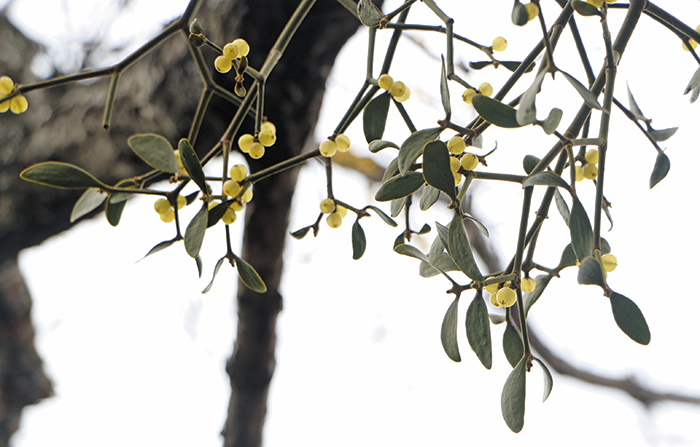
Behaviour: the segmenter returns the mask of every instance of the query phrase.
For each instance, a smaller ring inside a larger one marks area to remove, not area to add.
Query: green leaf
[[[487,227],[477,219],[467,213],[465,213],[464,218],[472,222],[483,235],[488,238],[489,236],[489,232]]]
[[[83,169],[69,163],[57,162],[43,162],[31,166],[27,168],[20,173],[20,177],[24,180],[56,188],[65,189],[76,189],[99,188],[108,189],[107,185],[100,181]]]
[[[577,258],[574,252],[571,244],[568,244],[563,251],[561,257],[559,264],[556,268],[559,270],[576,265]]]
[[[605,280],[602,266],[600,264],[594,257],[589,256],[582,259],[577,278],[579,284],[588,285],[595,285],[605,288]]]
[[[602,110],[602,108],[598,102],[596,97],[592,94],[588,88],[587,88],[576,79],[572,76],[565,72],[560,70],[562,74],[577,91],[587,105],[592,108],[599,110]]]
[[[381,183],[383,184],[384,183],[393,177],[399,174],[398,163],[398,157],[394,159],[387,165],[387,167],[383,175]]]
[[[554,187],[561,187],[570,192],[570,187],[561,177],[550,171],[545,172],[539,172],[533,175],[529,176],[524,180],[522,184],[523,188],[538,185],[542,185]]]
[[[85,191],[75,203],[71,213],[70,220],[71,223],[86,215],[98,207],[104,202],[108,195],[97,188],[87,188]]]
[[[553,385],[553,378],[549,370],[546,365],[542,361],[537,358],[534,358],[534,361],[538,363],[542,369],[544,378],[544,383],[543,402],[545,402],[551,393]]]
[[[445,61],[443,55],[441,55],[441,73],[440,86],[441,100],[447,119],[451,116],[451,110],[448,83],[445,66]]]
[[[429,233],[431,231],[431,227],[426,222],[416,234],[422,235],[425,234]]]
[[[400,199],[392,200],[390,204],[390,211],[391,217],[395,218],[396,217],[400,214],[406,203],[408,199],[408,196]]]
[[[418,259],[425,262],[429,262],[427,257],[422,251],[415,247],[407,244],[403,243],[403,239],[401,239],[401,244],[395,245],[394,251],[400,254]]]
[[[385,213],[379,208],[371,205],[366,208],[372,209],[384,222],[393,227],[397,227],[398,225],[394,220]]]
[[[424,186],[419,204],[420,210],[425,211],[432,207],[439,199],[440,191],[433,187],[428,184]]]
[[[450,256],[446,252],[442,252],[440,256],[438,261],[434,263],[427,263],[423,261],[419,266],[419,273],[421,277],[428,278],[435,276],[443,272],[455,271],[459,271],[459,269],[454,262]]]
[[[445,193],[454,200],[456,200],[456,193],[454,175],[450,167],[450,158],[449,151],[446,144],[441,141],[434,141],[426,144],[423,153],[423,175],[427,184]]]
[[[197,257],[201,248],[204,236],[206,231],[208,220],[208,208],[206,203],[203,203],[201,208],[187,226],[184,237],[184,241],[186,252],[193,258]]]
[[[670,167],[670,161],[664,152],[660,152],[657,156],[653,170],[650,179],[650,189],[652,188],[662,180],[665,178],[669,171]]]
[[[562,118],[563,114],[562,110],[557,108],[552,108],[548,116],[542,124],[542,127],[546,134],[549,135],[553,134],[556,130]]]
[[[351,237],[352,241],[353,253],[353,259],[356,260],[360,259],[363,255],[365,251],[366,247],[366,240],[365,233],[363,229],[359,223],[359,218],[354,223],[352,227]]]
[[[632,92],[627,84],[628,99],[629,103],[629,109],[635,118],[644,122],[649,122],[650,120],[645,117],[634,98]]]
[[[448,252],[462,272],[475,281],[483,281],[484,278],[479,269],[473,256],[469,241],[460,214],[460,210],[456,210],[449,227],[448,238]]]
[[[522,63],[523,62],[515,61],[500,61],[499,64],[504,66],[507,69],[512,72],[514,72],[519,68]],[[525,71],[525,73],[528,73],[532,72],[535,67],[535,63],[534,62],[529,65]]]
[[[660,129],[662,130],[649,129],[648,132],[653,139],[657,142],[662,142],[667,140],[675,134],[679,127],[672,127],[674,128]]]
[[[576,196],[573,200],[573,204],[569,221],[569,226],[572,243],[572,247],[579,261],[592,254],[594,242],[593,237],[593,232],[589,218],[584,208]]]
[[[524,126],[537,122],[535,99],[536,101],[536,96],[539,92],[547,71],[544,70],[538,73],[532,85],[525,91],[521,97],[519,107],[516,113],[516,119],[519,125]]]
[[[524,293],[523,297],[525,314],[527,316],[531,307],[537,302],[548,285],[552,278],[552,276],[548,275],[538,275],[535,279],[535,288],[532,292]]]
[[[466,316],[466,331],[469,344],[483,365],[487,369],[491,369],[492,363],[492,346],[489,320],[487,308],[481,293],[477,293],[469,306]]]
[[[411,172],[404,176],[398,175],[390,179],[379,188],[375,196],[375,200],[380,202],[398,199],[411,195],[421,187],[425,182],[423,174],[419,172]]]
[[[594,16],[594,15],[602,17],[601,12],[596,7],[591,4],[581,1],[573,0],[572,5],[573,9],[581,15],[584,16]]]
[[[532,172],[540,161],[540,159],[539,158],[532,155],[526,155],[523,160],[523,167],[526,173],[529,174]]]
[[[145,133],[131,136],[128,140],[128,144],[133,151],[145,162],[150,166],[161,171],[169,173],[175,173],[179,171],[178,162],[171,145],[167,139],[159,135],[152,133]]]
[[[518,122],[516,118],[516,110],[509,106],[489,97],[478,94],[472,97],[472,104],[480,116],[488,122],[497,126],[507,128],[515,128],[522,127]]]
[[[443,348],[450,359],[456,362],[460,362],[461,360],[457,339],[458,311],[458,307],[459,297],[456,297],[448,309],[444,317],[441,327],[441,341]]]
[[[689,92],[693,91],[695,98],[691,98],[691,103],[697,99],[697,95],[695,95],[695,92],[698,91],[698,87],[700,87],[700,68],[698,68],[691,78],[688,85],[684,91],[684,95],[688,94]]]
[[[112,202],[113,195],[110,195],[106,201],[105,212],[107,219],[111,226],[115,227],[119,224],[120,220],[122,214],[126,204],[126,200],[122,200],[117,202]]]
[[[568,225],[570,218],[570,213],[568,205],[557,188],[554,193],[555,203],[557,208],[565,223]]]
[[[442,128],[430,128],[414,132],[408,137],[401,146],[398,157],[398,165],[401,175],[406,175],[413,164],[423,152],[425,145],[439,137],[440,133],[442,132]]]
[[[291,236],[298,240],[300,240],[304,238],[312,227],[313,226],[308,226],[300,229],[296,231],[291,233]]]
[[[170,247],[171,245],[177,241],[177,238],[173,238],[173,239],[161,242],[157,244],[156,244],[142,259],[136,262],[139,262],[149,256],[165,249],[166,248]]]
[[[214,226],[223,216],[227,210],[234,201],[233,199],[231,200],[225,201],[218,204],[209,210],[207,224],[207,228]]]
[[[623,295],[613,292],[610,298],[614,319],[620,329],[634,341],[643,345],[648,345],[650,341],[650,331],[646,321],[641,311],[633,301]]]
[[[198,277],[201,278],[203,270],[203,265],[202,261],[201,256],[198,255],[195,259],[196,264],[198,271]]]
[[[441,258],[445,250],[439,235],[436,236],[431,245],[430,249],[428,253],[428,259],[430,264],[437,264]]]
[[[179,141],[178,148],[183,166],[184,166],[187,173],[190,178],[200,189],[204,195],[208,195],[208,191],[203,170],[199,160],[191,145],[187,139],[184,138]]]
[[[390,96],[388,91],[379,95],[370,101],[365,108],[363,114],[363,127],[364,133],[367,143],[373,142],[375,140],[381,140],[385,129],[390,103]]]
[[[233,254],[239,277],[245,286],[257,293],[266,293],[267,288],[264,282],[256,270],[249,264],[241,258]]]
[[[202,294],[204,294],[208,293],[211,289],[213,285],[215,278],[219,271],[221,266],[223,263],[227,258],[225,257],[221,257],[217,262],[214,269],[212,278],[208,285],[206,287],[202,292]]]
[[[524,423],[526,388],[526,370],[527,358],[523,357],[514,368],[507,379],[501,395],[501,408],[503,417],[507,425],[513,432],[518,433],[522,430]]]
[[[377,153],[382,150],[389,147],[399,149],[399,146],[398,146],[392,142],[378,139],[370,142],[368,147],[369,151],[373,153]]]
[[[528,15],[527,10],[523,4],[519,0],[515,0],[511,16],[512,23],[518,26],[524,26],[528,21]]]
[[[513,327],[512,323],[508,323],[503,334],[503,347],[506,358],[511,366],[515,367],[522,357],[524,353],[523,342],[517,330]]]

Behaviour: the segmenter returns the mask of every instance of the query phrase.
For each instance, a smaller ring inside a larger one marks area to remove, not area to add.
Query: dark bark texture
[[[174,36],[127,71],[121,80],[110,131],[102,129],[102,116],[109,83],[104,79],[85,85],[72,85],[29,93],[29,113],[17,116],[7,113],[0,118],[0,335],[0,446],[5,446],[18,425],[21,409],[51,395],[51,381],[44,375],[39,357],[33,347],[33,330],[29,316],[31,301],[15,261],[19,252],[69,228],[69,214],[80,192],[53,189],[20,181],[19,172],[33,163],[50,160],[65,161],[79,165],[108,183],[143,173],[148,168],[132,154],[126,143],[128,136],[142,131],[163,134],[173,143],[187,134],[202,85],[182,35]],[[274,372],[275,324],[283,303],[279,288],[289,212],[297,174],[294,170],[256,184],[255,199],[248,210],[242,256],[258,269],[269,287],[265,295],[256,294],[241,286],[238,295],[238,331],[233,355],[227,365],[233,391],[224,436],[225,446],[261,446],[269,383]],[[356,30],[359,22],[335,1],[320,1],[315,5],[266,85],[266,116],[276,124],[279,140],[260,161],[250,161],[253,172],[296,154],[314,143],[309,141],[318,116],[328,74],[341,47]],[[210,39],[221,44],[242,36],[250,43],[250,65],[258,68],[299,2],[287,0],[234,0],[204,2],[196,16]],[[0,61],[4,73],[24,84],[34,82],[27,66],[40,48],[26,39],[2,16],[0,26],[0,39],[3,43]],[[235,112],[233,105],[214,97],[195,148],[201,154],[215,144]],[[232,77],[215,74],[217,83],[230,87]],[[216,55],[205,49],[205,57],[211,62]],[[253,122],[245,122],[244,130],[251,130]]]

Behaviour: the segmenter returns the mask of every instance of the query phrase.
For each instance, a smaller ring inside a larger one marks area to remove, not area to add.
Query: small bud
[[[199,34],[190,34],[189,37],[189,41],[192,46],[197,47],[201,47],[205,42],[204,38]]]
[[[202,27],[199,23],[195,17],[191,23],[189,29],[191,34],[203,34],[204,32],[203,28]]]

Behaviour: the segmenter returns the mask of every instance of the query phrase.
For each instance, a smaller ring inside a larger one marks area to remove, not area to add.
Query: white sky
[[[545,404],[540,404],[542,377],[536,367],[528,377],[528,404],[524,432],[513,435],[503,423],[499,407],[501,388],[510,370],[500,350],[501,327],[492,327],[495,366],[488,372],[477,361],[460,330],[463,363],[450,362],[439,343],[440,323],[450,301],[445,280],[419,278],[415,261],[390,252],[396,232],[374,217],[362,220],[369,244],[362,261],[351,260],[350,219],[337,231],[324,227],[317,239],[289,240],[284,284],[285,308],[279,319],[278,365],[271,392],[265,446],[452,445],[517,442],[523,446],[565,444],[574,446],[603,445],[699,446],[700,438],[694,429],[700,410],[683,405],[665,405],[648,414],[627,397],[556,376],[553,393]],[[20,261],[33,294],[38,349],[56,386],[57,396],[27,410],[13,447],[56,445],[86,446],[219,445],[229,392],[224,366],[234,335],[235,271],[224,266],[211,293],[200,295],[221,252],[221,235],[208,234],[204,247],[205,273],[198,281],[193,261],[177,246],[135,264],[148,249],[171,233],[152,211],[152,199],[130,200],[119,228],[113,229],[100,217],[23,254]],[[683,282],[698,249],[694,220],[687,215],[688,179],[694,177],[698,159],[694,135],[698,104],[691,106],[681,94],[696,67],[677,41],[646,19],[622,61],[616,95],[626,104],[625,84],[628,80],[642,110],[660,127],[681,126],[677,134],[666,143],[672,171],[653,191],[647,187],[656,152],[621,114],[614,111],[613,124],[621,130],[611,136],[606,196],[613,202],[614,230],[605,235],[620,263],[609,282],[641,307],[652,330],[652,343],[646,347],[636,345],[616,328],[608,304],[595,287],[577,287],[573,270],[554,280],[531,314],[534,325],[555,350],[578,365],[622,377],[632,373],[656,389],[696,393],[693,325],[686,316],[700,311],[696,292]],[[418,127],[431,127],[440,114],[436,97],[440,65],[416,60],[420,51],[408,43],[398,53],[408,63],[396,65],[391,73],[415,92],[407,107]],[[521,198],[518,186],[475,184],[479,192],[476,205],[505,259],[514,248]],[[360,33],[334,70],[318,135],[328,135],[363,79],[364,67],[352,58],[366,50],[366,33]],[[552,145],[538,129],[486,134],[485,148],[500,147],[489,160],[489,170],[517,172],[524,154],[541,154]],[[490,43],[495,28],[510,42],[503,59],[519,59],[534,43],[533,25],[520,29],[509,24],[509,13],[498,17],[475,10],[473,16],[488,18],[489,29],[475,29],[484,21],[474,20],[457,31]],[[291,230],[311,224],[326,190],[322,167],[311,162],[302,172]],[[48,18],[65,17],[53,2],[22,0],[13,12],[20,17],[32,12],[32,26],[77,38],[82,25],[61,26],[61,18],[44,27],[39,12]],[[357,175],[336,170],[339,178],[334,187],[338,199],[360,206],[371,202],[374,193]],[[566,230],[555,210],[544,226],[554,242],[540,241],[544,264],[555,264],[566,241]],[[134,2],[134,17],[150,18],[140,29],[153,32],[186,2],[160,2],[158,12],[143,9],[149,2]],[[547,80],[537,102],[541,113],[573,92],[559,77]],[[487,80],[497,88],[508,73],[483,69],[468,80],[475,85]],[[474,112],[458,100],[462,90],[452,85],[454,118],[467,121]],[[700,16],[700,4],[687,0],[665,5],[672,12]],[[119,18],[106,34],[111,42],[125,42],[128,19]],[[102,23],[83,8],[67,7],[73,21]],[[578,20],[587,40],[599,39],[597,20]],[[365,150],[359,122],[347,131],[357,150]],[[415,215],[414,227],[446,218],[439,212]],[[392,140],[399,142],[407,135],[393,112]],[[560,66],[583,79],[577,65],[561,56]],[[578,186],[584,200],[592,201],[593,185]],[[458,2],[443,1],[447,13],[459,16]],[[480,57],[460,47],[465,59]],[[442,41],[428,43],[438,53]],[[427,247],[433,235],[417,242]],[[600,46],[592,57],[599,64]],[[546,4],[551,15],[559,8]],[[574,112],[565,109],[564,122]]]

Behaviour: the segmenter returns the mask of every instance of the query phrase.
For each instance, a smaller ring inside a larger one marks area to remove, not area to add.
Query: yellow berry
[[[264,130],[262,131],[261,131],[258,137],[259,142],[264,146],[267,147],[271,146],[275,143],[276,139],[275,133],[269,130]]]
[[[251,201],[253,197],[253,193],[251,188],[248,188],[243,194],[241,197],[241,200],[245,203],[247,203]]]
[[[378,83],[379,87],[385,90],[389,91],[394,83],[393,79],[390,75],[386,74],[382,74],[378,79]]]
[[[607,255],[603,255],[601,259],[603,268],[606,272],[611,272],[615,270],[617,266],[617,260],[615,256],[611,254],[605,254]]]
[[[165,213],[161,214],[160,213],[160,218],[163,222],[168,223],[173,221],[175,217],[175,213],[173,209],[169,208]]]
[[[272,122],[268,121],[263,121],[261,124],[261,132],[267,130],[269,130],[276,134],[276,127]]]
[[[320,209],[323,214],[328,214],[332,213],[335,209],[335,204],[334,200],[330,198],[325,198],[320,204]]]
[[[177,200],[177,205],[178,209],[182,209],[185,205],[186,207],[187,202],[186,198],[184,196],[178,195]]]
[[[232,43],[227,43],[223,48],[223,56],[232,61],[238,57],[239,55],[239,50],[238,46]]]
[[[527,293],[531,292],[535,289],[536,283],[534,279],[527,277],[529,278],[524,278],[521,282],[521,288],[523,292]]]
[[[528,21],[530,21],[537,17],[539,13],[539,7],[534,3],[529,3],[525,5],[526,10],[528,14]]]
[[[327,220],[326,220],[329,227],[333,228],[337,228],[341,226],[342,222],[342,217],[338,212],[334,212],[328,215]]]
[[[501,37],[497,37],[493,40],[492,45],[493,51],[500,52],[504,51],[507,47],[507,42],[505,38]]]
[[[466,146],[464,139],[458,136],[455,136],[448,140],[447,145],[448,149],[452,154],[457,155],[462,154]]]
[[[247,56],[250,48],[248,43],[243,39],[235,39],[232,43],[238,47],[238,57],[240,57]]]
[[[236,181],[230,179],[224,182],[223,189],[223,194],[230,197],[235,197],[239,194],[241,190],[241,185]]]
[[[168,200],[166,199],[158,199],[154,204],[154,208],[156,212],[160,215],[164,214],[171,210],[172,208]]]
[[[595,165],[590,163],[586,163],[583,167],[582,170],[583,176],[587,179],[595,179],[597,175],[598,171],[598,169]]]
[[[265,148],[261,143],[257,142],[254,142],[250,147],[249,154],[253,159],[257,159],[261,158],[264,154],[265,152]]]
[[[601,7],[604,1],[605,0],[587,0],[587,4],[588,3],[596,7],[597,8]]]
[[[493,94],[493,90],[492,86],[488,83],[484,82],[479,87],[479,93],[485,96],[489,97]]]
[[[458,171],[461,165],[460,162],[460,160],[455,157],[450,157],[450,168],[453,173],[459,172]]]
[[[499,304],[503,307],[509,307],[515,304],[517,296],[515,291],[509,287],[504,287],[497,292],[496,298]]]
[[[349,138],[343,134],[340,134],[336,136],[335,141],[336,149],[341,152],[345,152],[345,151],[349,150],[351,143]]]
[[[477,93],[475,89],[469,88],[462,94],[462,98],[464,102],[468,104],[472,104],[472,100],[473,96]]]
[[[411,94],[411,92],[410,88],[406,87],[405,86],[405,91],[403,95],[398,97],[393,98],[398,102],[400,102],[402,103],[409,99]]]
[[[599,159],[599,153],[597,150],[593,149],[586,152],[585,157],[586,162],[590,163],[591,164],[597,164]]]
[[[15,114],[20,114],[26,111],[28,107],[28,101],[24,96],[20,95],[15,97],[10,100],[10,110]]]
[[[493,294],[497,293],[498,289],[498,283],[493,283],[495,284],[492,284],[485,286],[485,290],[491,294]]]
[[[0,113],[5,113],[10,107],[10,101],[8,100],[5,101],[0,103]],[[0,94],[0,99],[7,95]]]
[[[225,212],[221,219],[226,225],[229,225],[235,222],[237,216],[236,215],[234,210],[230,207],[225,211]]]
[[[14,87],[14,83],[10,77],[8,76],[4,76],[0,77],[0,94],[4,95],[8,95],[13,92]]]
[[[407,88],[406,87],[404,83],[400,81],[396,81],[392,86],[390,90],[390,94],[394,97],[397,98],[402,97],[405,93]]]
[[[501,307],[501,306],[497,299],[497,292],[492,292],[490,296],[490,300],[491,304],[495,307]]]
[[[455,186],[458,186],[461,182],[462,178],[460,173],[456,172],[453,172]]]
[[[477,156],[475,154],[471,153],[466,153],[461,159],[461,165],[463,169],[467,171],[471,171],[475,169],[477,166],[479,161]]]
[[[247,170],[245,166],[241,164],[237,164],[232,167],[229,172],[230,178],[238,182],[242,182],[247,176]]]
[[[691,39],[689,41],[690,47],[691,45],[692,49],[696,49],[698,47],[698,43],[695,40]],[[683,49],[686,51],[690,51],[685,42],[683,42],[682,45]]]
[[[321,154],[326,157],[332,157],[335,153],[337,149],[335,142],[329,139],[328,139],[321,143],[319,150],[320,149]]]
[[[210,201],[207,206],[208,208],[208,210],[210,210],[219,205],[221,203],[218,201]]]
[[[584,180],[584,178],[585,178],[583,173],[582,166],[577,166],[579,165],[575,166],[575,180],[578,182]]]
[[[340,205],[336,205],[336,213],[338,213],[341,217],[342,218],[346,217],[348,210],[344,206]]]
[[[230,207],[233,211],[238,212],[243,210],[244,208],[244,206],[242,202],[238,200],[236,200],[231,203]]]
[[[226,73],[230,71],[232,67],[232,61],[226,57],[224,56],[218,56],[215,60],[215,67],[218,72],[222,73]]]
[[[250,134],[244,134],[239,137],[238,141],[238,145],[241,151],[247,154],[250,150],[250,148],[255,141],[253,136]]]

